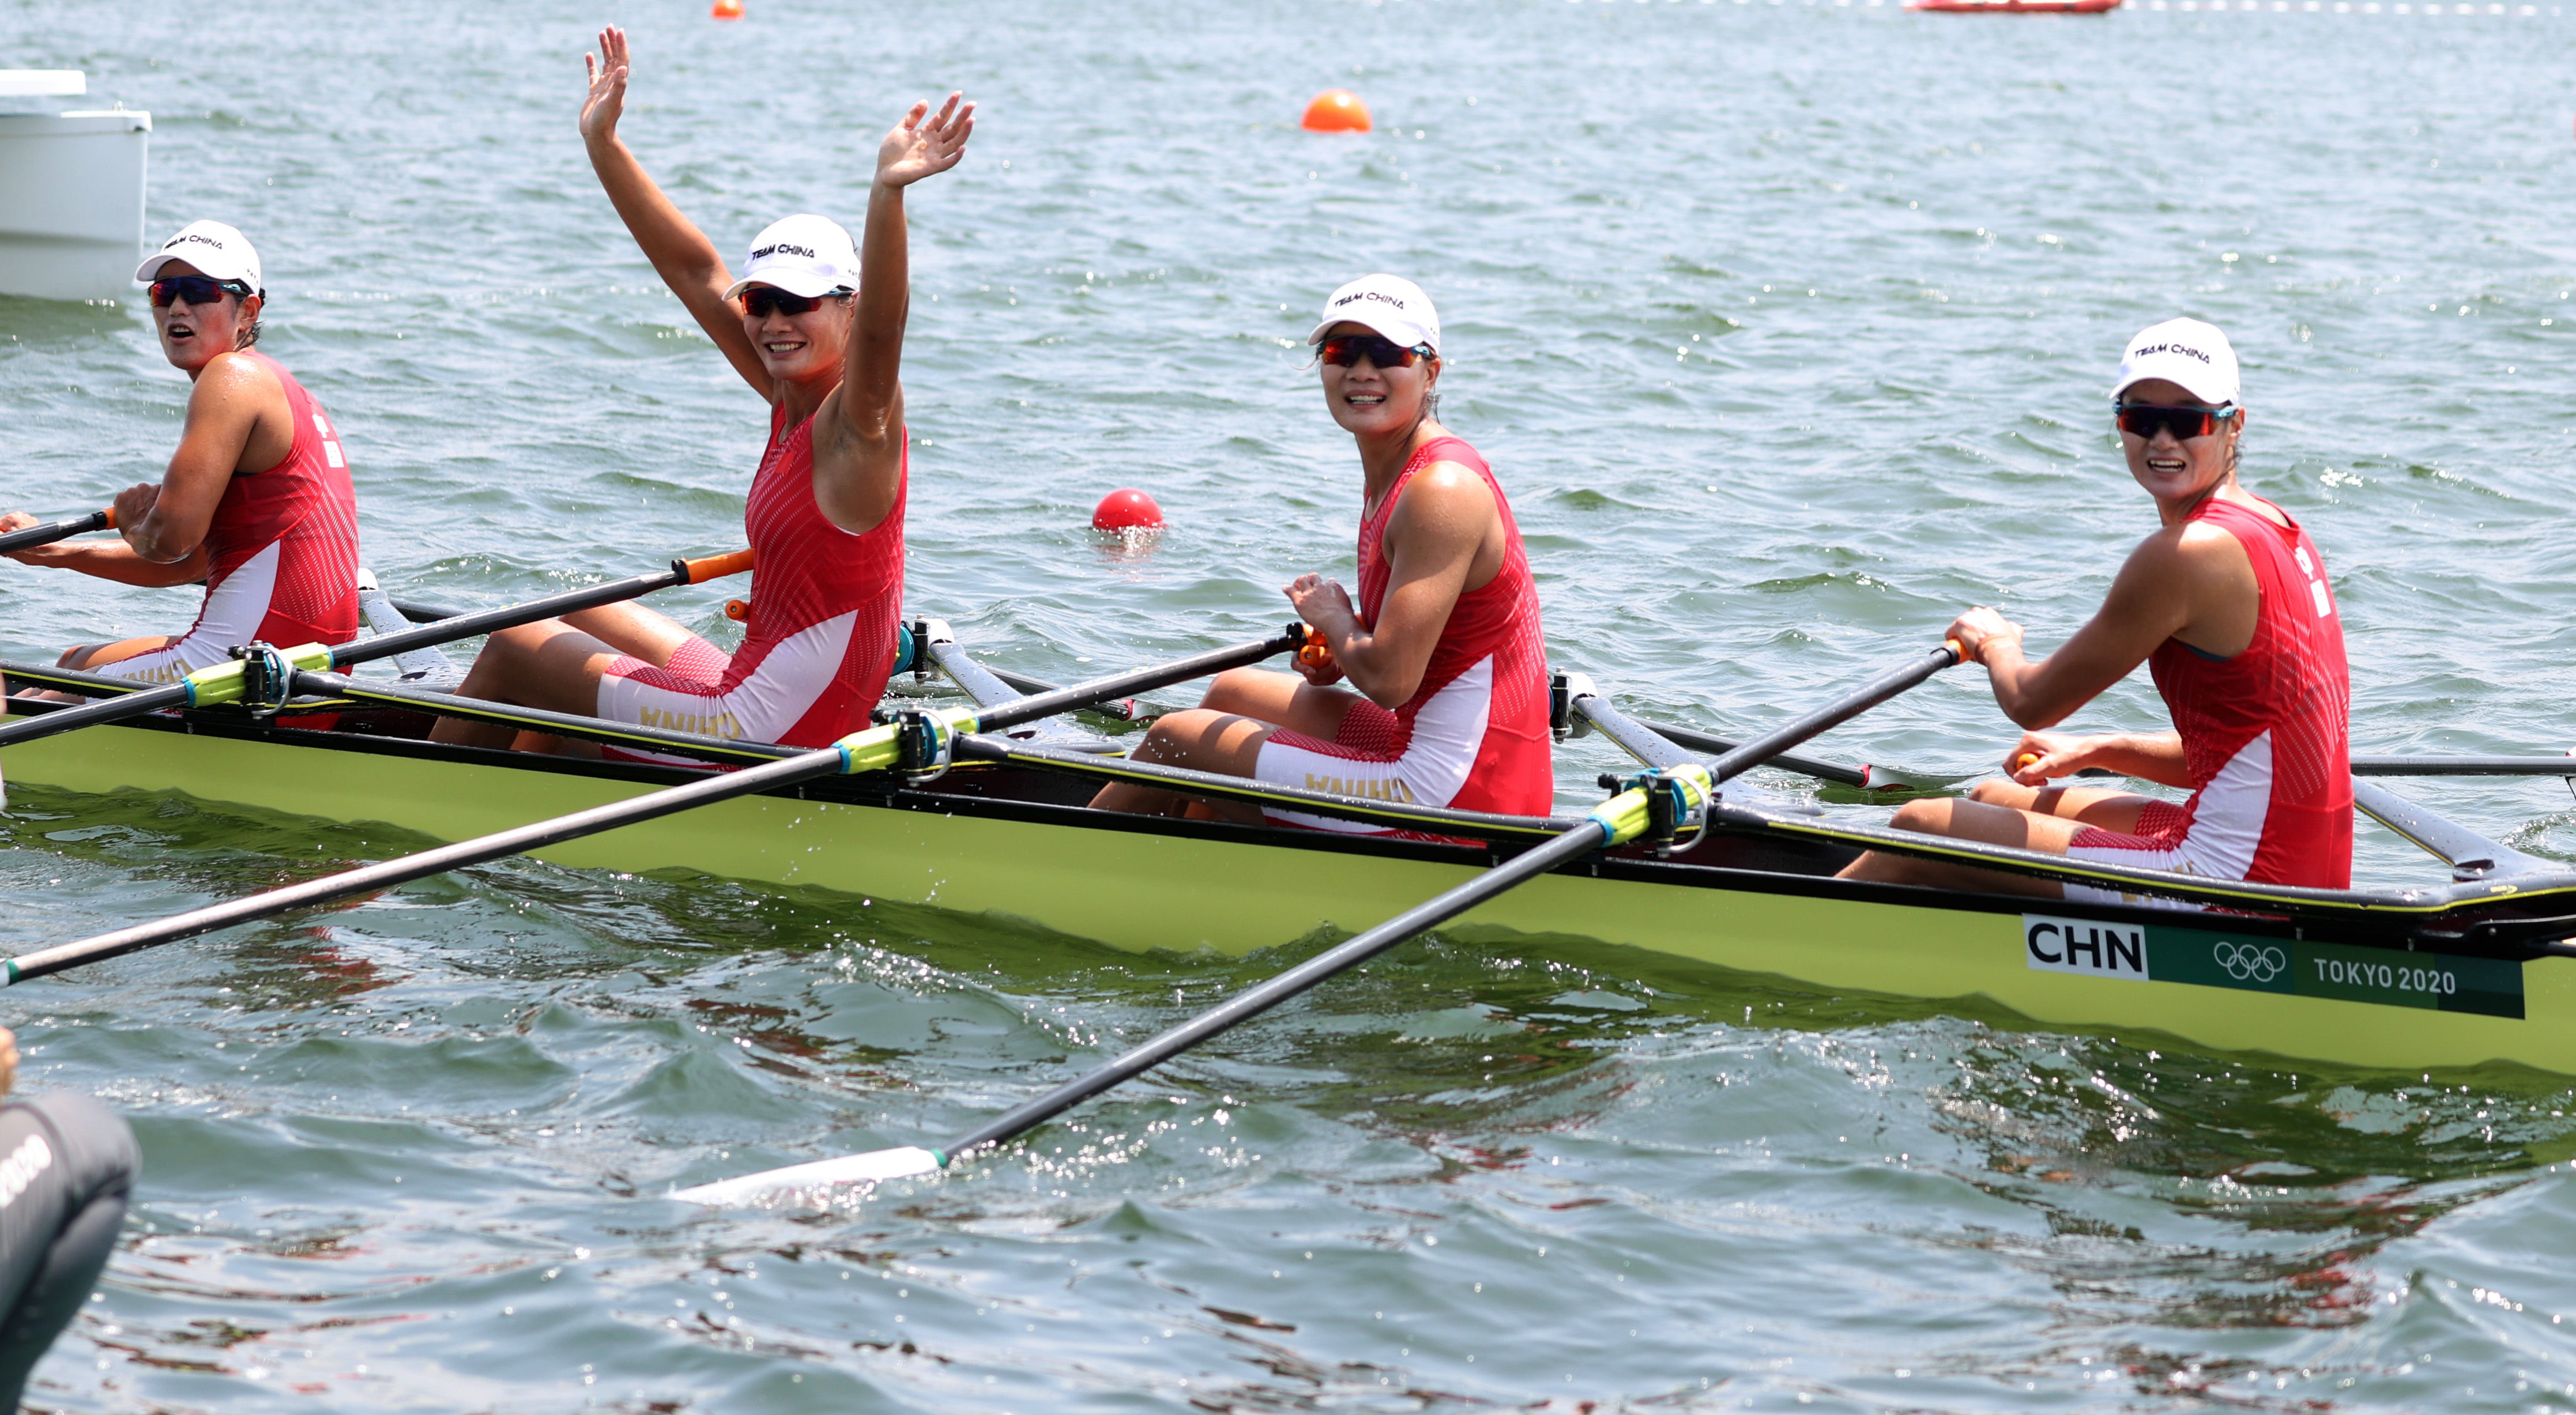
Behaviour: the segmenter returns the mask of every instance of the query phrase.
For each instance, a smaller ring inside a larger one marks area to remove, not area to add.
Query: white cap
[[[211,220],[200,220],[188,224],[139,265],[134,279],[146,284],[156,279],[165,262],[182,260],[216,280],[238,280],[248,285],[254,293],[264,293],[260,259],[248,239],[231,225]]]
[[[2214,326],[2191,318],[2176,318],[2143,329],[2128,342],[2112,397],[2116,399],[2129,387],[2143,380],[2158,379],[2174,382],[2212,406],[2234,403],[2239,393],[2239,365],[2226,335]]]
[[[1413,281],[1383,273],[1364,276],[1337,289],[1325,302],[1320,321],[1309,335],[1308,344],[1319,343],[1334,324],[1347,321],[1362,324],[1404,347],[1427,345],[1437,354],[1440,346],[1439,318],[1428,295]]]
[[[771,223],[755,239],[741,277],[725,293],[732,300],[753,284],[767,284],[803,297],[816,297],[841,289],[855,289],[859,282],[859,261],[851,236],[840,224],[818,214],[796,214]]]

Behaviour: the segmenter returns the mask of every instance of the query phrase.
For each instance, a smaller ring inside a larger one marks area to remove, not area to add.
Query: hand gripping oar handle
[[[1657,770],[1604,803],[1582,824],[1149,1040],[1118,1058],[959,1137],[943,1150],[905,1147],[806,1163],[681,1189],[673,1197],[704,1203],[740,1202],[785,1191],[930,1173],[974,1148],[1014,1137],[1214,1036],[1507,890],[1600,848],[1636,840],[1656,822],[1658,798],[1680,793],[1679,814],[1708,810],[1722,781],[1911,687],[1961,659],[1955,640],[1830,706],[1767,734],[1704,768],[1694,762]]]
[[[68,538],[72,536],[116,527],[115,515],[112,507],[82,516],[30,527],[0,535],[0,555]]]
[[[705,805],[834,774],[854,774],[903,766],[916,747],[916,724],[895,724],[852,734],[832,746],[619,802],[391,860],[8,959],[2,986],[237,924],[323,903]],[[1204,653],[1168,664],[1118,674],[982,712],[928,715],[943,742],[948,734],[1006,727],[1055,714],[1095,698],[1113,698],[1257,661],[1296,648],[1303,635],[1286,636]]]
[[[309,644],[279,651],[287,667],[305,670],[337,669],[634,598],[668,587],[701,582],[710,575],[750,569],[751,551],[693,561],[674,561],[670,570],[582,588],[517,605],[470,613],[383,636],[332,646]],[[244,663],[237,661],[206,668],[177,683],[0,725],[0,747],[154,712],[238,701],[244,694]]]

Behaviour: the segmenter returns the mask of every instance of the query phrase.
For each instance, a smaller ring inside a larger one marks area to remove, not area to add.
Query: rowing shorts
[[[17,1411],[27,1378],[56,1337],[89,1298],[122,1226],[139,1159],[130,1131],[122,1119],[86,1097],[55,1092],[0,1106],[0,1410]]]
[[[616,721],[735,740],[769,743],[787,742],[819,704],[844,694],[838,681],[853,616],[844,615],[777,642],[751,673],[731,682],[732,658],[700,637],[692,636],[663,668],[621,655],[599,681],[596,716]],[[608,748],[615,758],[702,766],[706,763],[680,757]],[[827,741],[866,724],[862,721],[829,734]]]
[[[2191,821],[2187,832],[2185,810],[2168,802],[2152,802],[2142,810],[2137,834],[2123,834],[2085,826],[2072,838],[2067,854],[2071,859],[2172,871],[2223,881],[2243,881],[2253,851],[2229,832],[2198,828],[2207,822]],[[2118,903],[2195,912],[2206,910],[2206,905],[2106,888],[2066,883],[2063,897],[2073,902]]]
[[[1397,803],[1445,807],[1453,803],[1467,782],[1485,738],[1490,712],[1490,662],[1486,660],[1423,703],[1412,719],[1409,734],[1400,715],[1362,698],[1345,715],[1334,739],[1327,741],[1284,729],[1274,729],[1260,747],[1253,776],[1261,781]],[[1266,817],[1276,822],[1345,833],[1387,834],[1383,827],[1286,811],[1265,810]]]

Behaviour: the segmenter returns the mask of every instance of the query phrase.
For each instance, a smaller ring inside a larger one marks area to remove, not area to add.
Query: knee
[[[1895,829],[1930,834],[1947,834],[1951,814],[1946,801],[1935,799],[1909,801],[1899,808],[1889,823]]]
[[[2010,782],[1992,778],[1978,781],[1966,794],[1968,799],[1982,803],[2002,805],[2020,805],[2031,793],[2029,789]]]
[[[1264,670],[1252,668],[1234,668],[1217,675],[1202,698],[1201,707],[1222,712],[1242,712],[1260,696],[1260,690],[1272,675]]]
[[[61,653],[57,660],[57,667],[73,669],[81,669],[86,667],[90,658],[96,652],[96,646],[75,646]]]

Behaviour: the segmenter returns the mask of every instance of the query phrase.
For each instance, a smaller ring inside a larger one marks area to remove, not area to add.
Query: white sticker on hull
[[[2023,916],[2026,963],[2030,969],[2141,981],[2150,979],[2146,926],[2027,914]]]

